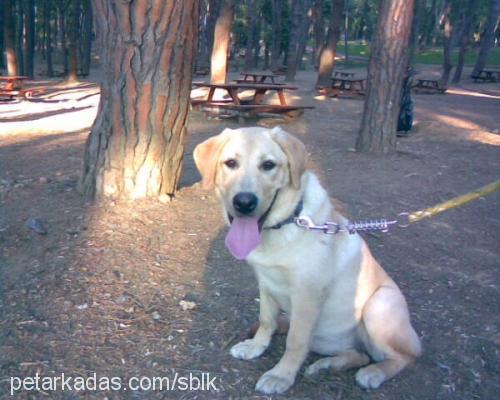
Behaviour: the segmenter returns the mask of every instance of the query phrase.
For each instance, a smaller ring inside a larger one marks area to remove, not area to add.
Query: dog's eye
[[[229,159],[224,162],[224,164],[230,169],[234,169],[238,168],[238,164],[236,160],[232,159]]]
[[[270,160],[269,160],[262,162],[261,168],[265,171],[269,171],[275,168],[276,167],[276,163]]]

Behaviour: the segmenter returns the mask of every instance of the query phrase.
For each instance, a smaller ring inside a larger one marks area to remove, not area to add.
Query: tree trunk
[[[23,18],[24,12],[23,1],[15,1],[14,3],[16,7],[15,18],[16,23],[15,26],[15,47],[17,56],[18,64],[18,72],[20,75],[24,75],[24,56],[23,51],[24,27]]]
[[[408,47],[410,35],[414,4],[413,0],[382,0],[380,6],[376,32],[371,48],[365,101],[361,125],[355,148],[361,152],[384,154],[394,151],[396,147],[396,131],[401,99],[403,81],[406,74],[408,61]]]
[[[323,13],[323,0],[314,0],[313,11],[313,22],[314,36],[313,59],[313,64],[315,68],[319,68],[320,57],[325,39],[325,27]]]
[[[81,59],[81,71],[83,76],[88,76],[90,70],[91,58],[92,36],[92,9],[90,1],[84,1],[83,18],[82,46]]]
[[[308,29],[304,27],[304,24],[309,24],[309,19],[307,16],[311,1],[309,0],[292,0],[290,28],[290,36],[289,41],[287,62],[286,81],[294,81],[297,69],[300,63],[301,52],[300,52],[301,44],[307,40]]]
[[[3,55],[5,51],[4,32],[4,28],[1,28],[0,31],[0,70],[2,70],[5,68],[5,64]],[[4,7],[0,6],[0,26],[3,27],[5,26],[4,9]]]
[[[24,74],[29,77],[33,79],[34,73],[34,56],[35,34],[35,28],[34,5],[34,0],[25,0],[24,6],[25,10],[24,15],[25,39],[24,44]]]
[[[58,22],[59,27],[58,32],[60,36],[59,42],[60,44],[60,48],[63,60],[63,72],[65,75],[68,74],[69,67],[68,60],[69,55],[68,52],[67,39],[66,41],[67,35],[66,28],[65,11],[61,2],[58,8]]]
[[[477,8],[478,0],[468,0],[467,7],[465,13],[463,27],[461,34],[460,41],[460,46],[457,65],[453,79],[453,82],[456,83],[460,82],[461,77],[465,60],[465,56],[469,43],[469,39],[471,32],[472,24],[474,20],[475,11]]]
[[[186,123],[189,107],[193,63],[196,52],[199,7],[197,0],[154,2],[149,10],[148,2],[120,2],[112,3],[107,0],[93,0],[93,6],[99,33],[102,37],[102,65],[105,71],[105,77],[101,87],[101,99],[98,115],[86,144],[83,173],[79,187],[84,195],[91,198],[118,197],[133,199],[151,197],[166,201],[175,191],[180,176],[186,132]]]
[[[79,26],[80,28],[79,20],[80,22],[80,6],[79,2],[72,2],[69,7],[69,17],[70,25],[68,31],[68,45],[69,67],[67,78],[66,80],[69,82],[78,82],[78,39],[80,31]]]
[[[344,6],[344,0],[333,0],[332,5],[332,13],[327,36],[326,42],[320,55],[320,61],[317,81],[315,86],[318,88],[323,87],[327,87],[330,85],[330,81],[335,64],[336,50],[338,41],[340,37],[341,24]]]
[[[425,4],[421,3],[426,0],[414,0],[414,10],[412,26],[410,38],[409,57],[409,65],[413,64],[414,58],[419,49],[419,37],[420,25],[422,21],[422,14]]]
[[[51,78],[54,74],[53,68],[52,53],[52,43],[51,20],[51,11],[52,9],[51,4],[51,0],[45,0],[44,5],[44,20],[46,36],[45,42],[46,48],[46,55],[47,75]]]
[[[210,58],[212,50],[213,45],[214,33],[215,26],[217,19],[221,6],[221,0],[207,0],[207,5],[201,28],[199,49],[199,53],[198,57],[197,64],[201,66],[210,66]]]
[[[7,65],[7,69],[8,75],[12,76],[19,75],[19,67],[15,45],[15,30],[13,8],[14,0],[4,0],[4,38],[6,55]]]
[[[277,69],[280,61],[281,46],[282,34],[282,24],[283,0],[272,0],[272,33],[271,56],[271,70]]]
[[[247,0],[247,13],[246,17],[247,27],[247,38],[245,58],[245,70],[252,70],[255,66],[255,59],[253,54],[255,47],[256,36],[255,32],[257,23],[258,13],[258,0]]]
[[[454,28],[452,18],[452,0],[446,0],[446,2],[443,9],[443,13],[441,19],[441,23],[443,27],[443,70],[442,75],[440,79],[440,86],[445,88],[448,84],[450,74],[453,67],[451,56],[452,51],[454,42],[455,35]]]
[[[218,16],[214,32],[213,48],[211,58],[211,83],[225,83],[227,74],[229,46],[231,27],[233,22],[234,10],[234,0],[226,0]]]
[[[480,50],[473,71],[471,75],[476,76],[485,68],[488,57],[490,52],[494,45],[495,28],[498,19],[500,15],[500,0],[490,0],[490,5],[489,12],[482,37],[481,42]]]

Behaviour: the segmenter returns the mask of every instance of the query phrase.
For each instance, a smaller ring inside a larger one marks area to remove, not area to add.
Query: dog
[[[289,319],[289,327],[286,339],[286,349],[281,359],[273,368],[262,375],[256,385],[256,390],[265,394],[282,393],[291,387],[302,364],[311,351],[326,356],[306,368],[305,373],[311,375],[329,367],[336,372],[357,367],[356,381],[362,388],[375,389],[409,365],[421,354],[421,342],[411,324],[406,301],[399,288],[374,258],[361,236],[345,232],[330,235],[296,226],[296,218],[306,216],[319,224],[327,221],[342,225],[348,222],[335,208],[314,174],[306,170],[306,149],[303,143],[279,127],[272,128],[251,127],[232,130],[228,129],[196,146],[194,153],[195,163],[202,177],[202,185],[207,189],[214,188],[222,204],[223,216],[230,227],[224,242],[235,258],[245,260],[254,268],[258,282],[260,299],[259,325],[254,337],[234,345],[229,352],[233,357],[247,361],[261,356],[268,347],[277,327],[282,311]]]

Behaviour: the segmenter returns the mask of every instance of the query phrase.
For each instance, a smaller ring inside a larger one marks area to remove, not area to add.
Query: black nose
[[[236,211],[242,214],[249,214],[254,211],[257,206],[258,202],[258,198],[253,193],[243,192],[235,195],[233,199],[233,205]]]

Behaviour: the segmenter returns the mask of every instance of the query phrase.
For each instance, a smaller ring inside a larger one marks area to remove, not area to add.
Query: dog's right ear
[[[204,189],[210,189],[214,186],[218,160],[223,147],[229,138],[230,129],[225,129],[222,133],[216,136],[212,137],[196,146],[193,154],[195,163],[202,177],[202,184]]]

